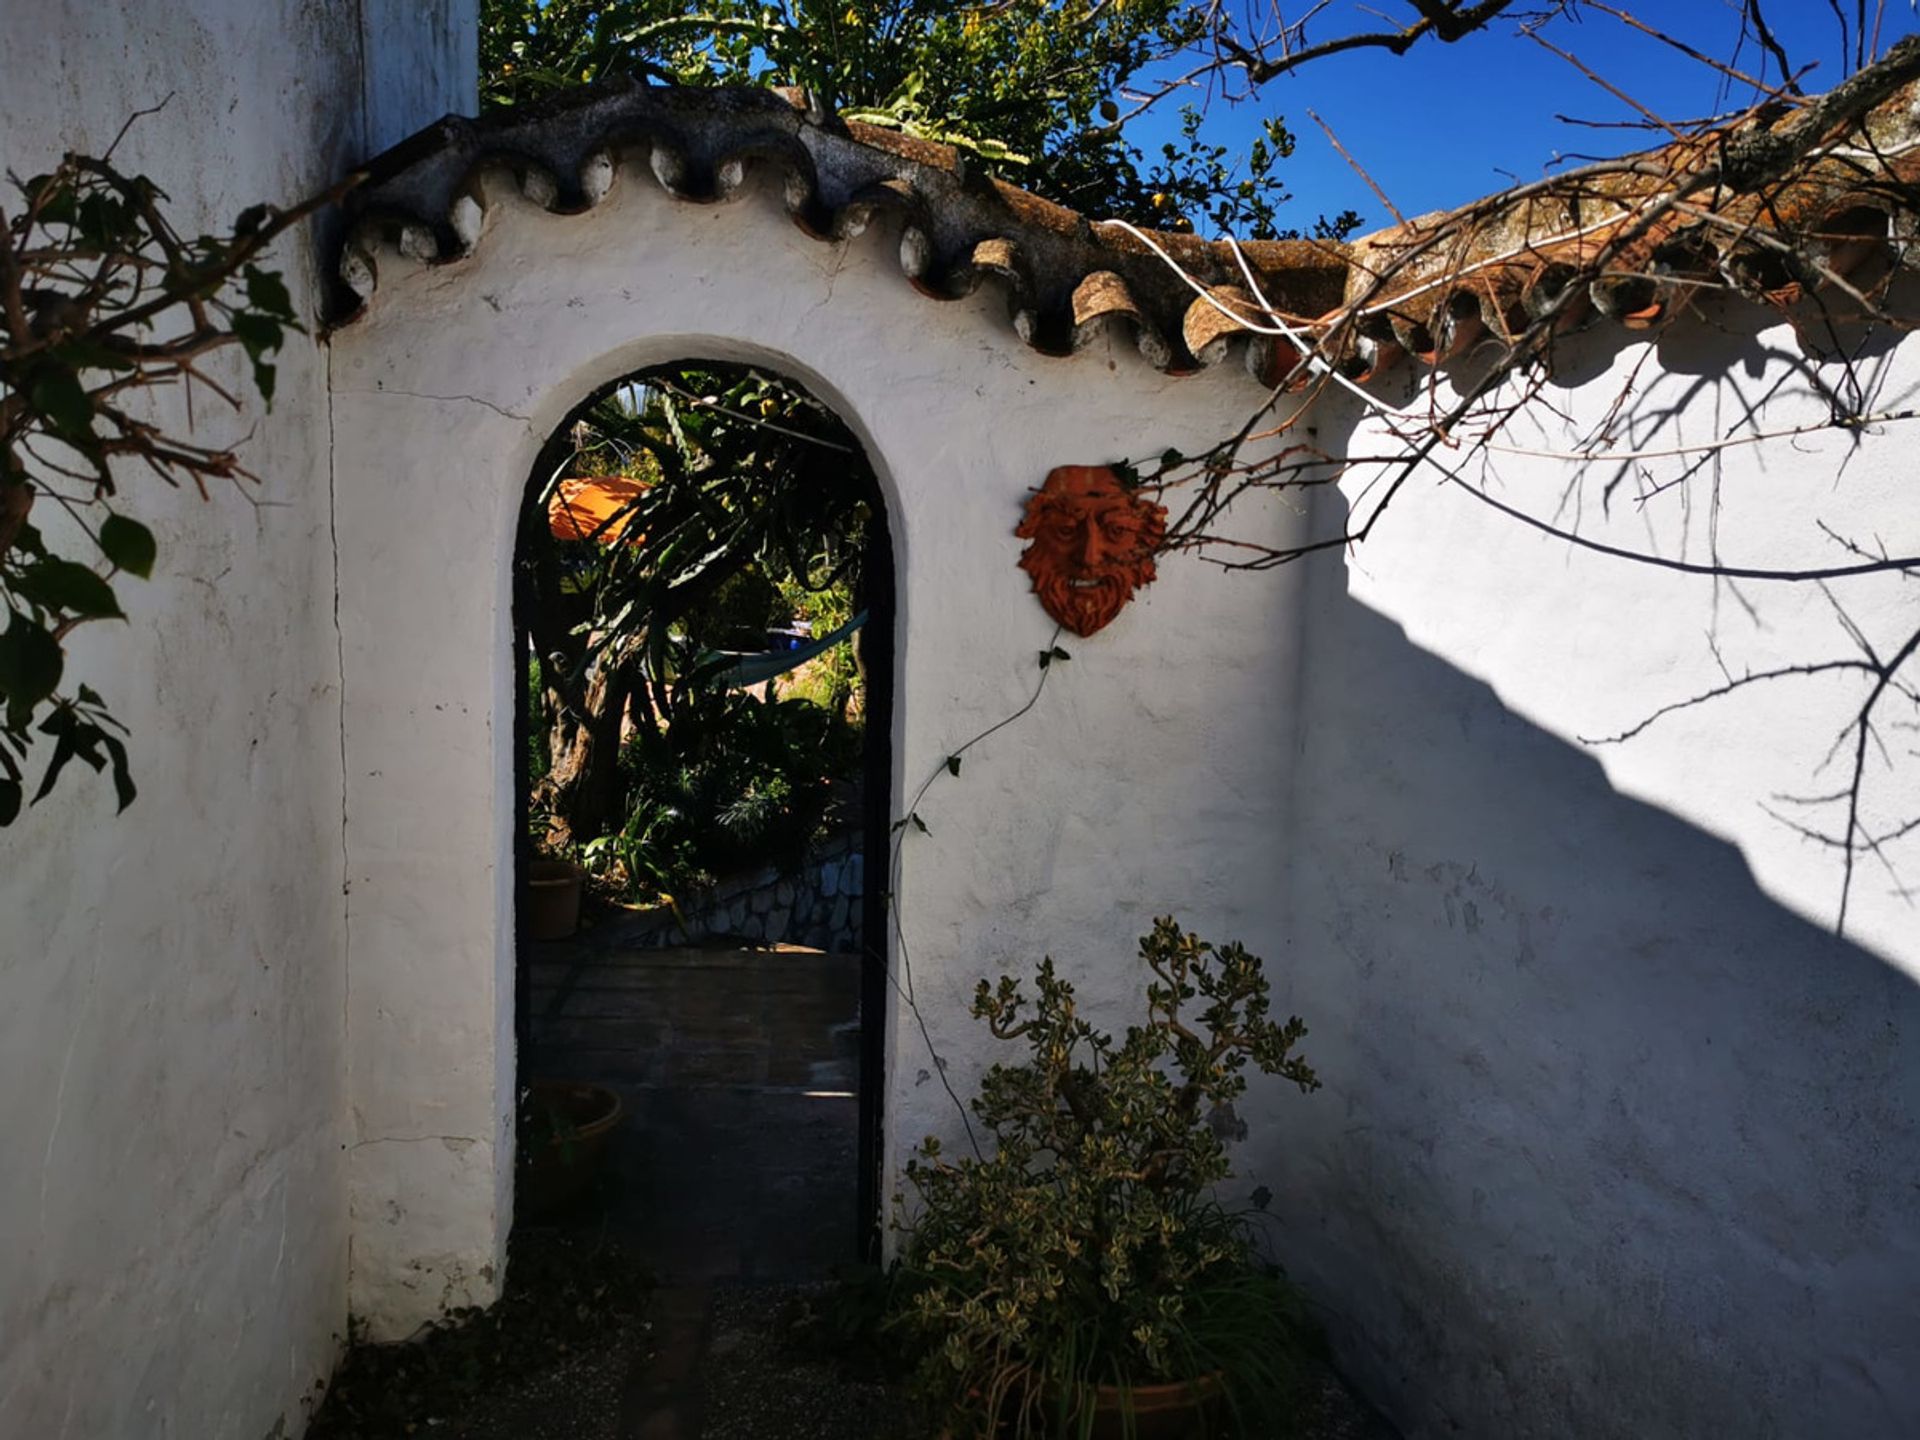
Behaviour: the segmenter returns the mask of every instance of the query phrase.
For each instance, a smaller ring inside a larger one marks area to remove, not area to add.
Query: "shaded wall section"
[[[1341,1353],[1411,1436],[1906,1436],[1920,1431],[1920,1222],[1912,1182],[1920,1163],[1920,927],[1883,866],[1856,878],[1848,938],[1835,937],[1839,860],[1777,821],[1778,795],[1834,788],[1826,751],[1861,691],[1797,681],[1678,714],[1621,749],[1580,744],[1723,679],[1708,639],[1734,672],[1844,651],[1834,605],[1811,586],[1716,583],[1587,554],[1513,523],[1428,470],[1350,563],[1313,570],[1291,841],[1273,872],[1288,896],[1286,971],[1327,1090],[1305,1101],[1276,1094],[1276,1135],[1243,1149],[1243,1169],[1275,1190],[1279,1251],[1325,1306]],[[1831,556],[1816,521],[1856,534],[1912,535],[1899,434],[1728,453],[1703,473],[1695,500],[1658,486],[1698,454],[1599,471],[1537,456],[1500,456],[1466,477],[1503,500],[1620,545],[1769,566]],[[1762,406],[1768,429],[1818,418],[1805,364],[1785,334],[1675,336],[1641,372],[1618,443],[1649,451],[1719,438]],[[1565,450],[1645,354],[1576,351],[1549,399],[1570,418],[1511,436],[1515,448]],[[1912,595],[1875,581],[1838,599],[1875,644],[1915,623]],[[1870,778],[1876,814],[1920,814],[1913,772],[1877,766]],[[1904,395],[1916,357],[1896,352],[1872,366],[1884,396]],[[1600,492],[1625,467],[1611,512]]]
[[[144,472],[124,479],[130,511],[153,524],[161,549],[154,580],[120,587],[132,622],[76,634],[73,665],[128,724],[139,799],[116,819],[111,788],[78,768],[0,841],[0,1327],[0,1435],[254,1437],[299,1431],[315,1382],[330,1371],[346,1318],[345,1067],[340,745],[324,349],[290,336],[273,412],[228,416],[198,396],[199,438],[238,441],[261,482],[256,495],[169,493]],[[416,5],[370,49],[354,20],[301,0],[203,0],[162,6],[72,2],[0,8],[0,166],[26,177],[50,167],[65,148],[102,153],[133,111],[167,102],[131,128],[115,158],[128,172],[149,174],[172,198],[168,213],[187,234],[226,228],[247,204],[293,201],[442,111],[472,104],[474,15],[466,0]],[[305,234],[285,238],[272,257],[309,320],[318,315],[316,247]]]

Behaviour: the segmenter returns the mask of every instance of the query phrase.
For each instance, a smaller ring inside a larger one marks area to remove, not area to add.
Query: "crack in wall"
[[[532,431],[534,422],[531,417],[511,411],[496,403],[476,396],[464,394],[450,395],[441,395],[395,389],[390,387],[382,387],[374,390],[347,391],[339,392],[351,395],[392,396],[444,403],[471,403],[527,426]]]
[[[390,1144],[417,1144],[437,1141],[456,1151],[464,1149],[483,1142],[477,1137],[455,1135],[430,1134],[418,1135],[372,1137],[355,1142],[348,1148],[351,1153],[370,1146]]]
[[[349,832],[347,726],[344,644],[341,610],[340,554],[337,496],[337,430],[334,411],[333,357],[330,344],[324,344],[327,417],[328,524],[332,569],[332,612],[335,646],[340,772],[341,940],[342,989],[342,1105],[350,1126],[357,1125],[353,1104],[353,1041],[351,1015],[352,957],[351,866]],[[346,1175],[347,1195],[346,1227],[348,1236],[347,1283],[350,1291],[353,1272],[353,1218],[351,1202],[351,1177]]]

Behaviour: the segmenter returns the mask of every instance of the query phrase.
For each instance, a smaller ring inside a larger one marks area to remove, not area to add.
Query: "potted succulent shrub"
[[[1237,942],[1215,947],[1163,917],[1139,945],[1148,976],[1145,1019],[1117,1039],[1080,1018],[1071,986],[1043,959],[1030,998],[1012,977],[979,984],[972,1010],[998,1040],[1024,1045],[1025,1059],[993,1065],[970,1109],[982,1128],[981,1154],[950,1158],[934,1138],[924,1142],[906,1168],[896,1321],[920,1350],[919,1387],[950,1436],[1126,1437],[1130,1440],[1285,1433],[1274,1407],[1285,1405],[1292,1360],[1310,1335],[1296,1294],[1274,1268],[1260,1264],[1249,1217],[1223,1208],[1212,1192],[1232,1172],[1210,1115],[1244,1093],[1248,1064],[1310,1092],[1319,1082],[1307,1062],[1290,1053],[1306,1031],[1298,1017],[1274,1023],[1261,961]]]

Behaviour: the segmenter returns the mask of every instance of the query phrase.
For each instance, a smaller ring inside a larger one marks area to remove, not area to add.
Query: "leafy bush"
[[[623,748],[622,765],[630,798],[629,819],[620,834],[630,843],[637,881],[676,896],[733,872],[769,863],[797,866],[828,814],[834,780],[857,773],[860,755],[859,731],[803,699],[765,702],[744,691],[716,689],[688,693],[671,723],[638,728]]]
[[[902,1259],[903,1324],[922,1344],[921,1389],[958,1434],[1092,1434],[1094,1386],[1132,1387],[1221,1375],[1230,1409],[1270,1416],[1305,1330],[1297,1302],[1280,1276],[1258,1264],[1249,1222],[1212,1198],[1231,1167],[1208,1114],[1243,1094],[1248,1063],[1310,1091],[1320,1083],[1308,1063],[1290,1053],[1306,1031],[1298,1017],[1274,1023],[1261,961],[1236,942],[1217,948],[1162,917],[1139,946],[1150,973],[1145,1020],[1117,1041],[1079,1017],[1072,987],[1042,960],[1031,1005],[1018,980],[981,981],[971,1009],[997,1039],[1026,1044],[1026,1060],[991,1067],[971,1108],[993,1138],[990,1155],[948,1160],[936,1139],[925,1140],[905,1172],[919,1209],[907,1227]]]

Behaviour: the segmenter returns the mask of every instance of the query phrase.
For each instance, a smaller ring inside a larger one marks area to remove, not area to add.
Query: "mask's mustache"
[[[1092,576],[1053,574],[1035,577],[1035,591],[1044,608],[1051,617],[1078,635],[1091,635],[1113,620],[1127,603],[1136,588],[1130,577],[1120,573],[1110,572]]]

